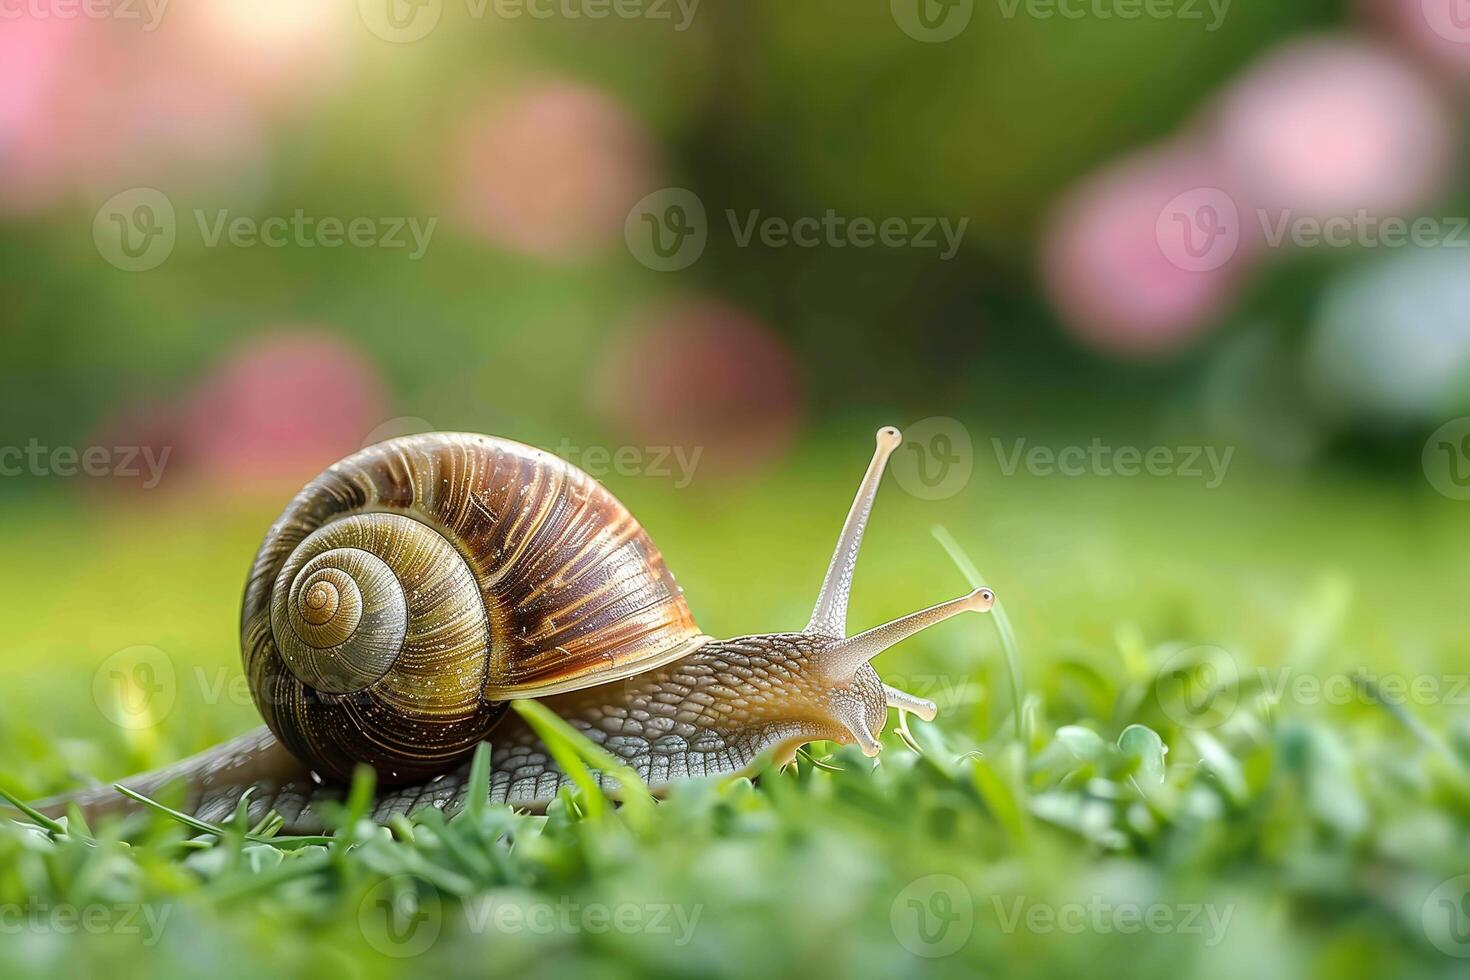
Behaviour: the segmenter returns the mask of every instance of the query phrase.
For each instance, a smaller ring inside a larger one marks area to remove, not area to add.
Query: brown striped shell
[[[448,770],[490,732],[513,697],[539,697],[617,680],[681,658],[707,642],[651,539],[623,505],[589,475],[547,452],[483,435],[431,433],[378,444],[334,465],[302,490],[272,527],[257,555],[246,587],[242,616],[242,656],[254,699],[271,730],[292,752],[326,778],[347,779],[358,762],[371,765],[386,784],[415,782]]]

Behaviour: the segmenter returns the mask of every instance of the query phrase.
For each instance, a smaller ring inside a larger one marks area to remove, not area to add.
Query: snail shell
[[[514,697],[539,697],[617,680],[681,658],[706,643],[658,550],[628,510],[588,474],[550,454],[513,442],[479,435],[432,433],[377,444],[334,465],[304,488],[272,526],[255,559],[245,590],[241,626],[243,662],[254,700],[270,729],[292,753],[325,777],[345,781],[359,762],[373,766],[384,784],[414,783],[448,770],[487,736]]]

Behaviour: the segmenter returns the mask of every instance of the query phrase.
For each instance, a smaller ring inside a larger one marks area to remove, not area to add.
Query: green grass
[[[1164,481],[982,480],[976,494],[932,504],[886,489],[859,570],[852,625],[864,625],[964,591],[967,580],[929,531],[941,521],[997,591],[1015,633],[1007,650],[992,620],[966,616],[883,657],[884,677],[940,701],[941,717],[890,733],[877,766],[853,750],[814,744],[793,769],[749,781],[685,783],[659,804],[609,805],[589,784],[565,794],[544,818],[482,805],[448,822],[434,812],[379,828],[361,820],[363,788],[334,814],[331,839],[278,840],[269,826],[191,827],[158,808],[99,827],[0,826],[0,971],[9,974],[199,975],[692,976],[1074,976],[1106,970],[1145,976],[1455,976],[1469,919],[1455,877],[1470,872],[1470,731],[1461,591],[1467,531],[1459,511],[1414,489],[1321,481],[1286,489],[1242,476],[1211,492]],[[256,724],[252,706],[229,691],[238,671],[233,627],[241,580],[271,504],[142,502],[111,512],[33,498],[5,510],[8,654],[0,669],[0,785],[24,797],[166,761]],[[637,485],[615,487],[645,520],[711,633],[790,628],[804,619],[859,465],[846,460],[701,497]],[[147,728],[120,728],[107,720],[109,687],[92,683],[109,654],[141,643],[163,649],[176,680],[171,708]],[[607,764],[539,716],[570,766]],[[1399,679],[1430,685],[1398,704]]]

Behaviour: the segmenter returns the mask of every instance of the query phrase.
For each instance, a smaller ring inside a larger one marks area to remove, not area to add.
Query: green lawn
[[[0,971],[31,975],[87,970],[112,975],[566,975],[876,976],[1075,975],[1113,969],[1137,976],[1452,976],[1469,950],[1470,862],[1470,633],[1462,611],[1470,524],[1459,506],[1423,487],[1320,476],[1285,483],[1238,466],[1217,490],[1187,478],[1003,477],[991,458],[961,495],[931,503],[885,486],[858,572],[852,625],[872,624],[964,591],[967,582],[930,530],[944,524],[993,585],[1015,628],[1024,709],[1017,725],[1004,652],[993,618],[963,617],[884,655],[879,673],[942,703],[934,725],[910,719],[911,747],[890,731],[877,768],[855,751],[814,745],[795,770],[725,785],[688,784],[650,813],[572,795],[544,819],[496,808],[374,829],[343,811],[332,843],[256,841],[240,826],[201,836],[163,815],[55,834],[14,824],[0,830]],[[37,486],[3,506],[7,655],[0,667],[0,785],[27,797],[165,762],[258,723],[240,682],[234,627],[245,567],[283,494],[242,501],[211,492],[110,502]],[[720,635],[800,626],[863,463],[847,452],[815,457],[744,484],[674,490],[659,480],[608,480],[652,532],[706,630]],[[151,726],[120,727],[109,670],[138,663],[137,645],[170,676]]]

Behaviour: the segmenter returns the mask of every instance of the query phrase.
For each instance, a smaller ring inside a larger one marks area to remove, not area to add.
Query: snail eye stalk
[[[937,705],[932,701],[914,696],[898,689],[885,684],[884,691],[888,708],[895,708],[915,714],[926,722],[932,722],[937,715]]]
[[[902,442],[902,435],[896,427],[886,426],[877,431],[875,451],[846,519],[824,579],[810,620],[803,632],[835,638],[845,637],[848,605],[854,571],[866,526],[888,459]]]
[[[965,612],[987,612],[993,607],[994,595],[988,588],[981,588],[963,596],[908,615],[834,643],[822,650],[820,663],[830,679],[837,681],[849,681],[857,670],[879,654],[925,629]]]

